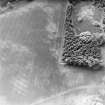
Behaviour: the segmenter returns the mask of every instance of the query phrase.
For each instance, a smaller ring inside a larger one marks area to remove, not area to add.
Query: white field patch
[[[101,85],[97,85],[92,83],[91,85],[87,85],[78,87],[64,91],[58,94],[56,94],[46,98],[42,98],[37,101],[36,101],[29,105],[64,105],[68,103],[68,104],[73,105],[78,105],[80,104],[72,104],[74,103],[70,104],[70,102],[71,102],[75,101],[73,102],[78,103],[80,101],[81,103],[82,100],[79,100],[83,98],[85,102],[87,101],[88,103],[87,99],[91,99],[90,98],[94,100],[92,101],[96,100],[97,103],[97,100],[101,102],[102,102],[102,99],[98,98],[98,95],[88,95],[88,93],[86,91],[89,90],[97,88],[98,89],[103,88],[103,86]],[[85,93],[82,92],[82,93],[78,95],[72,91],[80,90],[84,89],[82,90],[86,89],[85,90]],[[91,104],[94,105],[103,105],[101,104]],[[80,103],[82,104],[79,105],[88,105],[86,104]],[[79,97],[80,95],[81,97],[82,98]],[[75,100],[76,98],[77,100],[78,101]],[[89,105],[91,105],[90,103]]]
[[[5,72],[9,72],[10,73],[15,72],[14,68],[15,66],[15,70],[17,66],[18,68],[18,65],[21,66],[19,65],[21,64],[17,64],[20,62],[24,64],[24,62],[28,62],[26,63],[29,64],[29,61],[26,61],[24,60],[26,56],[27,59],[29,55],[31,61],[33,59],[30,57],[32,54],[30,50],[26,47],[16,43],[10,42],[12,41],[8,41],[4,40],[6,41],[0,40],[0,80],[5,74]],[[3,65],[5,65],[6,64],[6,68],[8,65],[5,63],[8,62],[9,63],[10,62],[12,63],[12,65],[8,67],[8,71]],[[33,65],[26,65],[27,68],[25,69],[28,69],[28,66],[32,66]],[[11,62],[11,60],[11,59],[14,61]],[[30,73],[31,71],[31,67],[30,68]]]
[[[48,19],[48,23],[45,28],[47,32],[48,30],[49,33],[48,38],[50,39],[54,39],[58,37],[59,35],[58,34],[59,22],[56,23],[54,20],[55,12],[58,10],[60,10],[61,6],[57,4],[56,6],[52,7],[46,6],[48,7],[43,8],[43,11],[47,13],[48,17],[47,21]],[[60,16],[59,13],[58,15]]]
[[[28,52],[29,53],[30,52],[28,48],[19,44],[13,43],[12,41],[6,40],[1,40],[0,38],[0,49],[7,48],[11,48],[12,51],[24,52]]]
[[[28,81],[25,77],[21,76],[17,76],[19,77],[13,78],[13,80],[11,80],[12,90],[13,94],[17,94],[25,96],[27,94],[29,85]]]
[[[48,25],[46,27],[46,31],[48,31],[49,32],[48,37],[50,39],[56,39],[54,38],[58,37],[57,32],[58,32],[58,28],[57,24],[53,22],[54,21],[49,19],[48,21],[49,21]]]
[[[103,100],[101,98],[100,99],[98,95],[92,95],[83,94],[75,96],[74,96],[67,98],[65,102],[66,104],[75,105],[103,105]]]
[[[4,73],[4,69],[3,69],[1,61],[0,62],[0,81],[2,78]]]
[[[50,16],[53,14],[54,14],[54,10],[57,9],[61,8],[60,7],[60,5],[58,5],[55,7],[54,8],[56,9],[54,9],[50,7],[49,7],[47,2],[38,2],[36,1],[29,4],[26,4],[25,6],[17,8],[14,7],[14,9],[4,13],[0,14],[0,18],[11,16],[15,17],[23,15],[24,13],[28,13],[30,10],[41,9],[45,12]]]
[[[0,15],[0,18],[11,16],[15,17],[25,14],[23,13],[28,13],[29,11],[34,9],[38,9],[38,6],[40,8],[44,8],[47,4],[48,3],[36,2],[35,0],[35,2],[28,4],[25,6],[17,8],[13,8],[15,9],[4,13]]]
[[[0,96],[0,105],[10,105],[7,101],[5,96]]]
[[[53,40],[53,41],[57,39],[59,36],[60,38],[59,31],[59,23],[60,25],[59,21],[57,22],[55,22],[54,18],[56,14],[57,11],[61,11],[60,8],[61,10],[61,5],[57,4],[56,5],[51,7],[47,6],[42,10],[47,13],[48,16],[47,19],[48,17],[47,22],[48,20],[46,27],[45,25],[45,29],[48,33],[48,39],[45,41],[43,42],[47,43],[51,43],[51,40]],[[57,43],[56,40],[54,46],[49,49],[52,53],[52,57],[53,55],[57,60],[58,58],[58,54],[59,56],[58,52],[59,53],[56,48],[57,45],[55,44]],[[59,19],[60,18],[60,14],[58,14]]]
[[[89,20],[93,19],[95,12],[95,7],[91,5],[87,5],[82,7],[81,8],[78,14],[77,13],[78,19],[78,21],[81,21],[83,19],[89,19]]]

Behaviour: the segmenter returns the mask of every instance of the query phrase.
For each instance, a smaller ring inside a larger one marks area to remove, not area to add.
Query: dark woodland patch
[[[101,7],[105,7],[105,0],[67,0],[74,5],[75,5],[81,2],[93,2],[94,5],[99,5]]]
[[[97,64],[98,65],[101,67],[100,63],[101,63],[102,58],[101,51],[101,47],[105,44],[105,40],[104,40],[103,36],[99,37],[100,38],[93,37],[88,39],[88,38],[84,40],[80,38],[80,36],[75,35],[75,33],[71,17],[72,13],[73,6],[72,8],[72,6],[68,6],[66,12],[65,18],[64,29],[64,34],[65,32],[64,39],[63,49],[62,58],[63,62],[69,65],[78,66],[83,66],[91,68],[93,68],[91,67],[95,68]]]

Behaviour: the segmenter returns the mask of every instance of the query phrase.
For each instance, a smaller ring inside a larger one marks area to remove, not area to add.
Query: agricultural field
[[[94,16],[97,21],[93,21],[93,17],[88,17],[89,21],[84,15],[85,13],[82,14],[82,7],[89,6],[95,11],[90,1],[77,3],[74,8],[73,14],[71,18],[73,19],[74,27],[76,31],[76,38],[79,37],[82,43],[87,37],[90,41],[92,40],[93,47],[95,47],[96,55],[91,55],[93,58],[92,64],[90,59],[86,59],[86,63],[84,59],[81,64],[85,64],[89,66],[89,68],[81,65],[77,65],[78,61],[73,60],[74,64],[70,62],[71,58],[63,54],[66,49],[67,54],[72,53],[70,52],[68,53],[68,46],[64,47],[65,42],[66,38],[70,39],[70,36],[65,35],[67,30],[67,35],[71,29],[71,26],[67,18],[70,11],[67,12],[68,7],[71,4],[67,1],[61,0],[50,1],[52,0],[36,0],[27,4],[23,2],[18,4],[13,4],[12,8],[6,7],[8,8],[1,9],[0,20],[0,105],[104,105],[105,103],[105,57],[104,36],[104,27],[101,23],[104,18],[104,11],[101,6],[97,11]],[[98,63],[102,60],[101,64],[102,66],[101,68],[96,66],[93,62],[96,59]],[[68,41],[69,49],[71,45],[70,40]],[[79,16],[78,20],[76,20],[75,16]],[[88,36],[83,36],[85,34],[89,34]],[[93,15],[90,9],[91,13],[88,15]],[[93,36],[89,36],[90,35],[90,31]],[[93,38],[96,37],[93,42]],[[88,9],[87,7],[84,9]],[[90,67],[94,66],[94,68]],[[84,20],[81,19],[84,18]],[[78,48],[78,42],[77,45]],[[78,52],[77,55],[78,58]]]

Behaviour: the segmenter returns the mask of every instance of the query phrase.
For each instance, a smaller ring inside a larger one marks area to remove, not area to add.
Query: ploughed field
[[[102,69],[95,70],[92,68],[82,67],[75,65],[69,65],[61,64],[62,61],[63,47],[65,40],[65,25],[64,27],[66,16],[66,11],[68,6],[68,2],[61,1],[61,2],[57,1],[53,2],[49,1],[36,1],[29,4],[24,5],[4,13],[0,15],[0,73],[0,104],[5,105],[27,105],[29,104],[34,105],[39,104],[50,105],[63,105],[67,104],[74,105],[84,105],[84,103],[91,102],[87,105],[91,105],[91,103],[97,104],[104,105],[105,83],[104,85],[105,80],[104,59],[104,46],[100,47],[96,45],[96,49],[99,48],[101,56],[98,60],[102,59],[103,61],[101,64],[103,65]],[[95,43],[101,35],[103,37],[99,41],[103,43],[104,41],[104,31],[99,27],[103,28],[102,24],[92,20],[88,17],[91,20],[87,20],[87,17],[85,18],[86,20],[82,20],[83,17],[79,18],[78,22],[76,22],[76,15],[79,11],[78,10],[85,5],[91,5],[87,2],[82,2],[84,3],[77,4],[74,9],[72,19],[73,17],[74,26],[73,26],[76,30],[77,36],[81,35],[80,40],[84,40],[87,38],[91,40],[91,34],[98,32],[100,33],[99,36],[95,34],[92,38],[96,38]],[[95,16],[95,18],[98,22],[102,18],[104,13],[102,9],[97,9]],[[87,36],[82,37],[81,32],[84,32]],[[90,65],[94,64],[88,61],[87,65],[92,66]],[[90,7],[94,10],[94,6]],[[90,31],[91,33],[87,32],[85,31]],[[97,12],[98,14],[99,17],[97,17]],[[82,102],[80,101],[85,100]]]

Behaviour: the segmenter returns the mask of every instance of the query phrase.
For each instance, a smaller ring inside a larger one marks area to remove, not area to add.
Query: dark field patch
[[[89,35],[87,36],[84,32],[81,37],[81,35],[77,35],[75,27],[73,23],[72,14],[73,8],[75,8],[71,5],[69,5],[66,10],[65,20],[64,27],[64,41],[62,59],[66,64],[78,66],[85,66],[90,68],[95,66],[96,65],[101,65],[102,56],[101,53],[101,49],[102,47],[105,43],[104,36],[98,36],[98,38],[92,34],[89,37]],[[89,27],[88,25],[87,27]],[[86,30],[88,30],[87,28]]]

